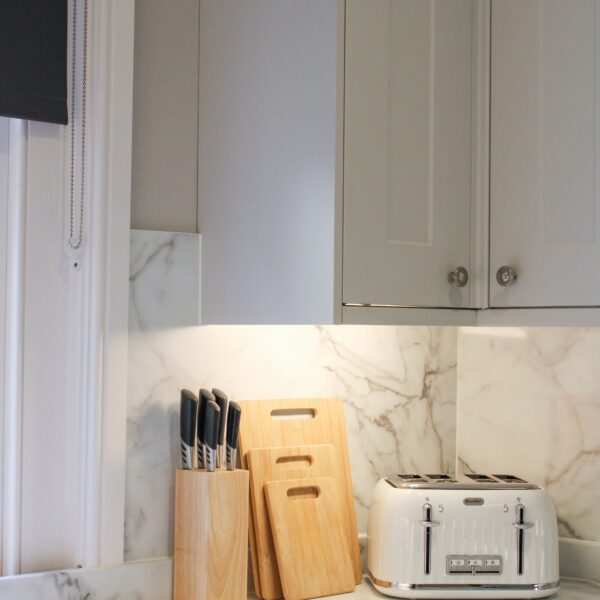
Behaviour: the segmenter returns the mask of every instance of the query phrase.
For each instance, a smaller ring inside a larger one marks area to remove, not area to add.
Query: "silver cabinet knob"
[[[468,270],[464,267],[460,266],[453,271],[449,271],[447,278],[449,283],[458,287],[463,287],[467,285],[469,278]]]
[[[503,287],[507,287],[513,284],[517,279],[517,273],[514,269],[509,266],[503,266],[498,269],[496,275],[496,279],[498,284]]]

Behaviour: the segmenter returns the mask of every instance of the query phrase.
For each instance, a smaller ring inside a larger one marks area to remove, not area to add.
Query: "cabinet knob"
[[[449,283],[458,287],[463,287],[467,285],[469,278],[468,270],[464,267],[460,266],[453,271],[449,271],[447,278]]]
[[[496,279],[498,284],[503,287],[507,287],[513,284],[517,279],[517,273],[514,269],[509,266],[503,266],[498,269],[496,275]]]

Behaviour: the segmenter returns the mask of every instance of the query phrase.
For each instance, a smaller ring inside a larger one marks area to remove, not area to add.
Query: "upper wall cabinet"
[[[347,0],[346,11],[343,262],[343,302],[349,304],[470,307],[472,151],[475,128],[471,101],[478,81],[473,59],[474,3],[470,0]],[[454,282],[449,282],[448,273],[455,273]]]
[[[199,215],[202,238],[202,322],[207,323],[307,323],[368,322],[475,323],[475,314],[472,307],[471,214],[475,126],[471,108],[477,85],[474,74],[474,0],[277,0],[201,0],[199,47]]]
[[[343,132],[337,122],[342,99],[337,92],[341,80],[338,30],[343,35],[343,21],[336,0],[252,0],[200,0],[199,63],[199,218],[202,237],[201,303],[202,323],[334,323],[339,317],[336,233],[338,180],[341,162],[337,149]]]
[[[600,227],[599,132],[600,4],[592,0],[492,0],[491,126],[490,305],[495,307],[600,306]]]

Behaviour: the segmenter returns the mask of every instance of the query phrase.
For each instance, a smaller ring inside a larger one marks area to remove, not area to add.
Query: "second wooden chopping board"
[[[266,600],[274,600],[282,597],[283,592],[276,557],[275,549],[264,488],[267,483],[272,481],[291,480],[320,477],[342,478],[342,467],[335,447],[330,444],[305,446],[256,449],[251,450],[245,455],[250,473],[250,493],[254,523],[255,540],[262,596]],[[347,523],[346,506],[343,502],[342,507],[343,514],[342,523]]]
[[[346,503],[350,549],[356,585],[362,580],[362,572],[348,452],[344,413],[342,402],[337,398],[306,398],[300,399],[248,400],[241,402],[243,418],[240,423],[240,434],[239,441],[242,464],[247,465],[246,456],[250,449],[276,447],[324,444],[333,444],[337,449],[343,471],[342,493]],[[257,552],[252,518],[250,524],[250,546],[256,587],[262,597],[261,583],[257,570]]]

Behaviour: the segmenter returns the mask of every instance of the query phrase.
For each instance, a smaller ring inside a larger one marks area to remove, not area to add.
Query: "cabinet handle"
[[[447,276],[448,282],[453,285],[457,287],[464,287],[467,285],[469,278],[468,270],[464,267],[460,266],[453,271],[450,271]]]
[[[499,285],[503,287],[507,287],[513,284],[517,279],[517,273],[514,269],[509,266],[503,266],[498,269],[496,276],[496,280]]]

